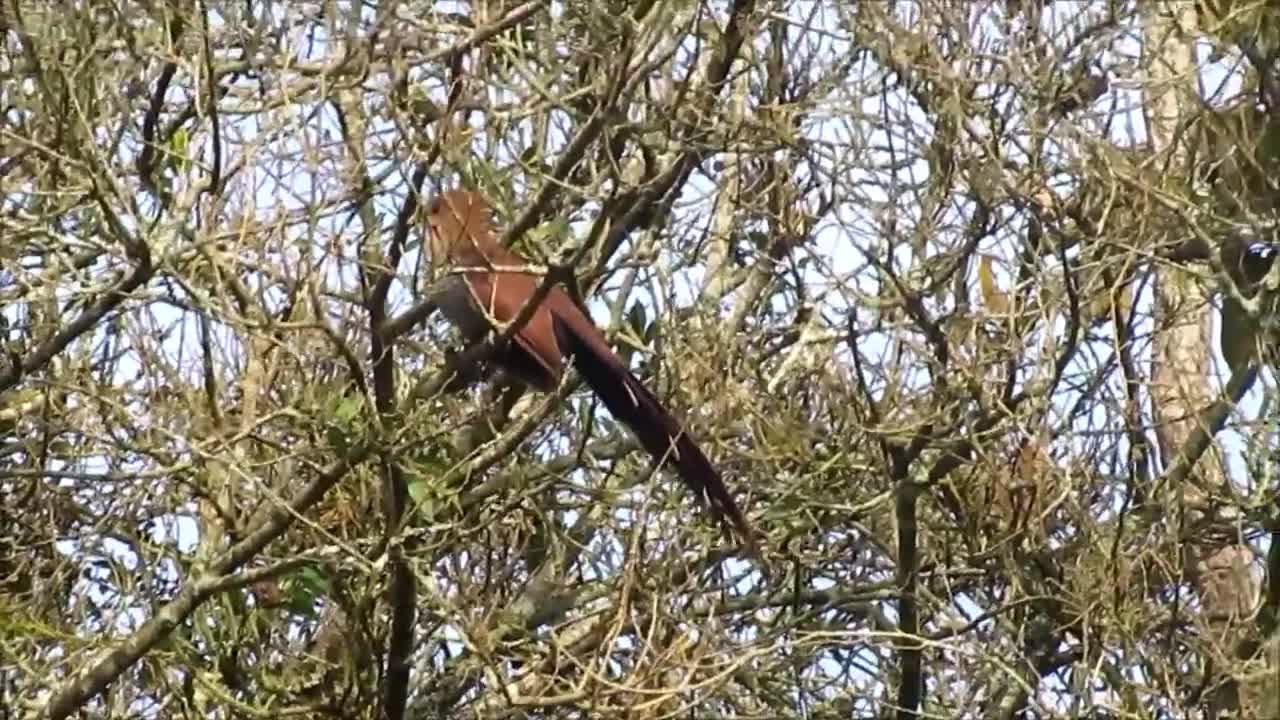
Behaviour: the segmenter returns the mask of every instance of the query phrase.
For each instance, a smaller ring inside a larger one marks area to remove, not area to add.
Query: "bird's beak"
[[[440,231],[437,214],[438,208],[433,204],[432,210],[427,217],[426,238],[429,268],[434,272],[445,264],[446,249],[443,236]]]
[[[438,269],[442,263],[439,237],[434,223],[429,220],[426,227],[427,238],[428,265],[433,272]]]

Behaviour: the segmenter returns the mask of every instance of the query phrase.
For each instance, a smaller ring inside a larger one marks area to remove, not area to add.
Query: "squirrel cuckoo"
[[[524,324],[515,331],[505,348],[499,348],[494,362],[520,381],[542,391],[553,391],[561,379],[567,358],[612,414],[632,430],[644,448],[660,463],[671,462],[680,477],[698,497],[708,502],[714,516],[727,528],[735,529],[748,545],[755,548],[754,534],[713,465],[677,421],[641,383],[611,349],[600,331],[562,289],[552,286]],[[429,209],[430,243],[433,264],[449,263],[457,269],[438,284],[434,299],[446,317],[472,342],[496,328],[500,330],[520,316],[523,307],[538,291],[543,279],[525,269],[527,261],[497,243],[489,220],[490,208],[484,197],[470,191],[450,190],[436,197]]]

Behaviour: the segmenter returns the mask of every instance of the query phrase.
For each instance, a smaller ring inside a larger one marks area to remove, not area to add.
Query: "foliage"
[[[17,2],[0,3],[0,704],[59,717],[575,717],[1166,717],[1209,706],[1216,688],[1262,668],[1280,595],[1261,592],[1258,641],[1245,647],[1218,633],[1185,548],[1193,542],[1253,550],[1237,578],[1261,569],[1275,583],[1276,444],[1273,386],[1256,389],[1269,403],[1238,408],[1213,453],[1163,443],[1149,366],[1172,311],[1157,307],[1164,278],[1220,287],[1224,230],[1266,233],[1274,206],[1275,113],[1209,96],[1183,125],[1184,165],[1146,141],[1147,82],[1137,48],[1147,3],[702,1],[582,2]],[[464,184],[493,198],[504,239],[547,266],[582,252],[572,279],[598,321],[652,390],[679,411],[766,538],[764,560],[742,556],[580,387],[534,396],[494,376],[460,390],[440,378],[457,337],[434,312],[420,198]],[[1240,24],[1217,1],[1211,34],[1225,64],[1239,59]],[[1209,486],[1204,504],[1235,523],[1193,522],[1179,481]],[[1258,88],[1275,68],[1250,66]]]

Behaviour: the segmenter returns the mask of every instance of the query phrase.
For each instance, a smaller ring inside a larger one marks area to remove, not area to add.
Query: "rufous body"
[[[653,394],[646,389],[609,346],[602,333],[562,289],[552,286],[505,347],[499,349],[495,362],[512,375],[535,388],[549,392],[559,384],[568,359],[615,417],[627,425],[657,462],[669,464],[700,499],[707,502],[716,518],[735,531],[754,549],[755,535],[728,491],[720,475],[695,442]],[[454,272],[437,286],[436,303],[469,340],[479,340],[496,327],[502,330],[519,316],[524,305],[540,288],[542,277],[526,269],[527,261],[497,243],[489,218],[490,205],[477,193],[455,189],[437,196],[429,210],[432,262],[452,266]]]

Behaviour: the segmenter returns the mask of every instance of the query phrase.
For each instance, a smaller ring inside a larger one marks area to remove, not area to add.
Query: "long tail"
[[[698,446],[651,392],[647,390],[612,351],[593,326],[581,327],[576,318],[565,318],[553,312],[553,321],[559,347],[571,357],[580,374],[614,416],[630,428],[643,446],[657,461],[673,463],[679,476],[698,498],[709,506],[714,517],[728,529],[734,529],[754,552],[756,548],[755,533],[731,496],[720,475]]]

